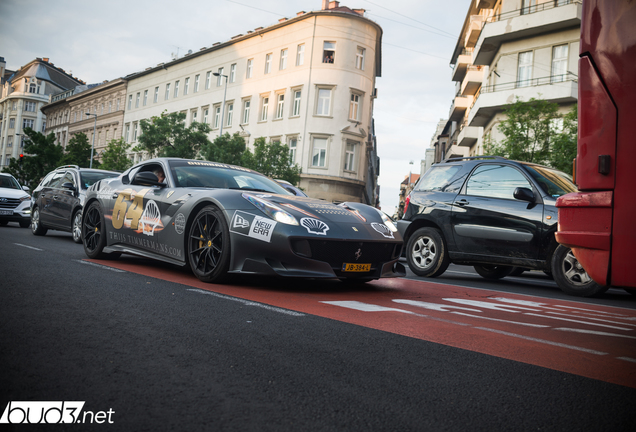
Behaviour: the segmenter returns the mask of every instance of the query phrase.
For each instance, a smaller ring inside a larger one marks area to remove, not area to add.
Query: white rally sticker
[[[230,231],[239,234],[251,237],[269,243],[270,241],[277,222],[269,218],[263,217],[237,210],[233,215],[230,227]]]
[[[300,221],[300,225],[307,229],[308,233],[312,234],[321,235],[326,235],[327,231],[330,229],[328,225],[322,221],[317,219],[311,218],[302,218]]]
[[[139,229],[146,235],[150,236],[154,236],[155,229],[159,224],[161,219],[161,215],[158,206],[154,200],[149,200],[146,205],[145,209],[142,214],[139,221]]]
[[[371,225],[373,229],[385,237],[385,238],[389,238],[393,239],[394,237],[393,233],[386,225],[373,222]]]

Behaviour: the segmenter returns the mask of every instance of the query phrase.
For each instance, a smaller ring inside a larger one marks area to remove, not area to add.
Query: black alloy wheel
[[[218,283],[227,279],[230,259],[230,242],[228,225],[222,212],[216,206],[207,206],[200,210],[189,227],[189,235],[187,241],[188,263],[196,277],[205,282]]]
[[[85,211],[82,224],[82,239],[85,252],[88,257],[94,259],[99,259],[116,258],[120,256],[120,253],[104,253],[103,250],[107,242],[107,236],[105,220],[100,204],[94,200]]]

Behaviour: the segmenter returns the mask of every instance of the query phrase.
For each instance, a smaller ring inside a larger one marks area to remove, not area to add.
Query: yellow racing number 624
[[[131,219],[131,229],[137,229],[139,220],[143,212],[143,198],[150,189],[144,189],[135,194],[132,200],[132,204],[129,209],[128,206],[134,193],[133,189],[127,189],[121,192],[120,192],[113,208],[112,221],[113,228],[120,229],[124,226],[125,219]]]

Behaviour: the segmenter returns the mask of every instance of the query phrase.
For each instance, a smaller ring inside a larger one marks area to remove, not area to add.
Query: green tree
[[[66,152],[63,156],[60,162],[60,165],[76,165],[82,168],[88,168],[90,164],[92,146],[87,137],[84,133],[78,133],[70,139],[66,147]],[[93,159],[92,168],[99,168],[99,161]]]
[[[102,155],[101,169],[116,171],[124,171],[132,165],[132,161],[127,156],[127,152],[131,145],[125,142],[126,141],[122,138],[116,140],[114,139],[110,141]]]
[[[134,151],[148,151],[151,155],[161,157],[178,157],[192,159],[196,157],[201,147],[210,143],[207,135],[211,131],[210,126],[206,123],[193,122],[189,127],[185,127],[185,113],[172,113],[168,114],[164,111],[159,117],[153,117],[149,120],[144,119],[140,121],[141,131],[141,135],[138,139],[139,145],[134,148]]]
[[[255,139],[253,155],[248,149],[243,155],[242,165],[275,179],[282,179],[288,181],[296,186],[300,179],[301,169],[298,164],[290,165],[289,156],[289,147],[279,142],[273,142],[267,143],[264,137]]]
[[[28,137],[25,139],[24,152],[25,155],[20,166],[20,161],[16,159],[12,159],[8,168],[2,170],[10,173],[24,184],[34,189],[42,178],[61,164],[60,162],[63,155],[63,148],[55,143],[55,137],[52,133],[45,137],[41,132],[36,132],[29,128],[24,128],[23,133]]]
[[[234,133],[231,137],[229,133],[225,133],[206,145],[202,146],[201,153],[205,160],[236,165],[242,165],[244,154],[246,150],[246,144],[244,138],[239,135],[239,133]]]
[[[576,158],[577,152],[578,120],[577,104],[573,109],[563,116],[563,125],[562,132],[556,135],[554,138],[550,155],[549,166],[568,173],[572,173],[573,163],[573,159]]]

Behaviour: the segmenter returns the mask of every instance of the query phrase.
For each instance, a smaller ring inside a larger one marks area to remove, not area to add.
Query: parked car
[[[120,173],[96,169],[81,168],[75,165],[60,166],[45,176],[33,192],[31,203],[31,227],[33,235],[45,235],[49,229],[71,232],[76,243],[81,243],[81,215],[87,189],[97,181],[106,178],[118,177]]]
[[[551,275],[562,290],[570,295],[589,296],[603,292],[607,289],[594,283],[577,261],[570,249],[557,243],[555,239],[558,212],[555,206],[557,197],[577,190],[569,176],[557,170],[536,164],[514,161],[499,157],[482,156],[450,159],[446,162],[433,165],[417,183],[406,201],[404,218],[396,223],[406,245],[405,253],[409,267],[417,276],[436,277],[444,273],[450,263],[473,266],[482,277],[496,279],[525,270],[541,270]]]
[[[276,179],[274,180],[289,192],[297,196],[302,196],[306,197],[307,195],[299,188],[295,186],[289,182],[285,180],[280,179]]]
[[[129,253],[187,267],[202,281],[216,283],[226,280],[233,274],[267,275],[303,278],[329,278],[355,282],[362,282],[380,278],[405,276],[404,266],[398,262],[402,247],[402,240],[392,222],[379,210],[361,203],[345,203],[338,205],[326,201],[293,195],[273,180],[257,172],[241,167],[206,161],[171,158],[157,158],[137,164],[117,179],[104,179],[94,184],[88,191],[82,225],[82,236],[86,255],[92,259]],[[165,181],[160,183],[158,173],[165,174]]]
[[[0,226],[5,226],[10,222],[18,222],[21,228],[25,228],[29,226],[31,217],[29,188],[26,186],[21,186],[18,182],[12,175],[5,173],[0,173]]]

